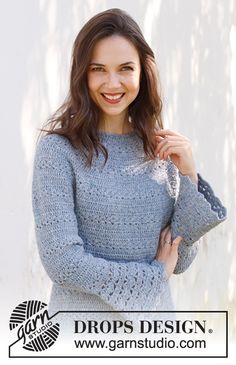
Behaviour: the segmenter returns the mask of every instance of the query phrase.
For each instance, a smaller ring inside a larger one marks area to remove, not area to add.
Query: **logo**
[[[25,301],[15,307],[10,317],[9,326],[11,331],[16,329],[18,341],[23,340],[23,348],[27,350],[37,352],[46,350],[54,344],[58,338],[60,327],[59,323],[54,323],[49,316],[47,309],[47,304],[40,301],[35,300]]]

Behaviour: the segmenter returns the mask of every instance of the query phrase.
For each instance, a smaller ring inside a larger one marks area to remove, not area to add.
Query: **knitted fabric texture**
[[[184,238],[179,247],[178,261],[174,273],[178,274],[184,272],[190,265],[197,254],[200,237],[226,219],[226,209],[215,195],[209,183],[198,173],[198,185],[192,182],[188,176],[183,176],[169,159],[161,161],[157,158],[151,161],[145,159],[142,141],[135,132],[121,135],[103,132],[99,132],[99,138],[108,150],[109,157],[104,167],[104,155],[100,152],[98,157],[94,155],[92,167],[85,167],[85,155],[73,147],[67,138],[53,134],[42,137],[37,146],[35,155],[32,188],[32,200],[37,244],[42,263],[53,284],[50,301],[50,310],[105,310],[110,309],[119,310],[173,310],[173,304],[164,264],[155,259],[160,233],[167,224],[171,224],[172,239],[180,235]]]

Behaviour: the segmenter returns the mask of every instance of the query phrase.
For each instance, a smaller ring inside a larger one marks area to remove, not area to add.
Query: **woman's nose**
[[[112,88],[119,86],[120,86],[120,79],[119,75],[118,75],[115,73],[110,73],[110,75],[109,73],[107,77],[107,81],[106,83],[109,88],[114,87]]]

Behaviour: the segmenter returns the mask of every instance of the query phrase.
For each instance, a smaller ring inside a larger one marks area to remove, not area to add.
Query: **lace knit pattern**
[[[53,283],[50,305],[52,310],[173,310],[173,305],[164,264],[155,259],[160,232],[170,222],[173,240],[178,234],[184,237],[179,248],[179,257],[175,270],[176,274],[185,271],[193,261],[198,251],[198,241],[200,237],[226,219],[226,209],[215,195],[210,185],[198,173],[199,183],[195,185],[188,176],[182,176],[171,161],[146,161],[141,140],[134,132],[122,135],[100,132],[99,137],[108,150],[109,158],[104,167],[104,155],[94,156],[91,168],[85,166],[85,157],[80,151],[76,150],[66,138],[58,135],[49,135],[42,137],[36,149],[34,164],[32,191],[32,199],[36,236],[40,257],[45,269]]]

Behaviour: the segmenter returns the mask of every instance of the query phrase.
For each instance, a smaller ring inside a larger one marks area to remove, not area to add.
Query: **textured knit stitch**
[[[85,155],[73,147],[67,138],[53,134],[42,137],[36,148],[33,176],[32,193],[32,200],[37,243],[42,263],[53,283],[50,304],[51,311],[64,310],[174,310],[164,264],[155,259],[160,233],[167,224],[171,223],[172,239],[180,235],[184,238],[179,247],[179,257],[174,273],[182,273],[189,267],[197,254],[200,237],[226,219],[226,209],[215,195],[210,185],[198,173],[198,184],[193,183],[188,176],[183,176],[169,159],[161,161],[157,158],[151,161],[145,159],[142,141],[135,132],[121,135],[103,132],[99,132],[99,138],[108,150],[109,158],[104,167],[104,155],[100,152],[98,157],[94,155],[92,167],[85,167]]]

